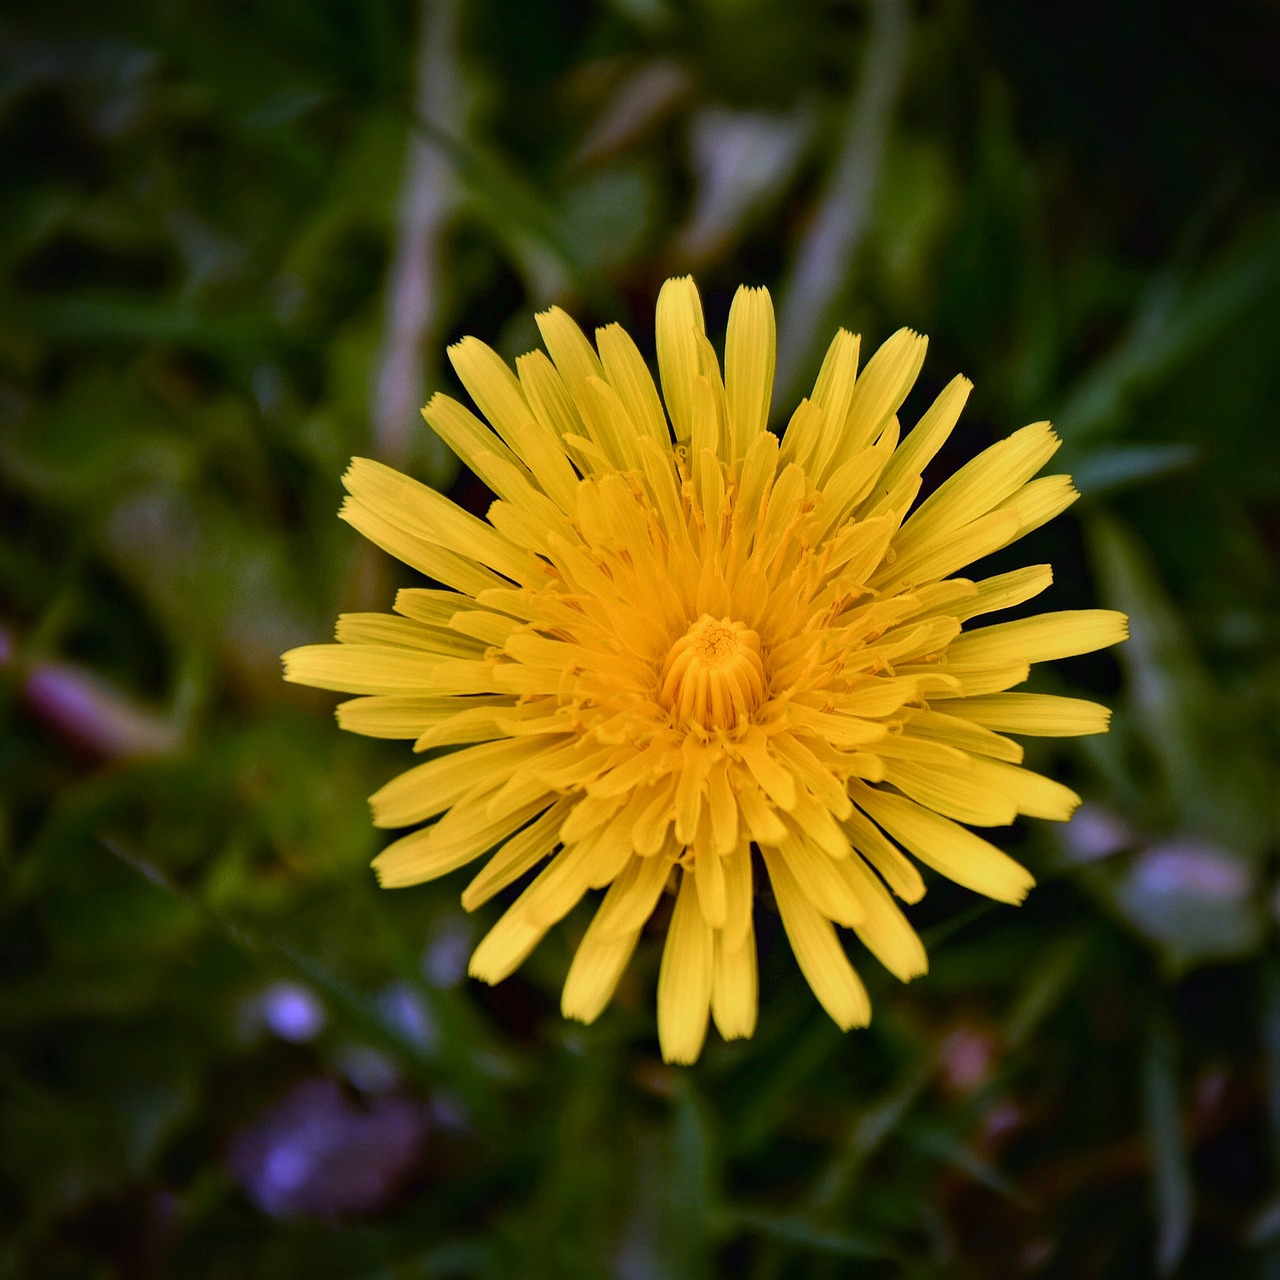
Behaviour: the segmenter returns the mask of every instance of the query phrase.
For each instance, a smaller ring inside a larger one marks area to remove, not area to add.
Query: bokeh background
[[[50,1277],[649,1278],[1280,1276],[1280,959],[1275,946],[1280,438],[1280,8],[1264,0],[1026,5],[1014,0],[186,0],[10,0],[0,24],[0,1276]],[[808,994],[767,905],[760,909],[763,1012],[755,1040],[709,1047],[695,1070],[664,1068],[652,1033],[657,940],[645,943],[613,1009],[589,1030],[559,1019],[557,993],[583,917],[573,917],[495,991],[465,979],[466,953],[499,906],[465,916],[457,877],[406,892],[376,890],[365,796],[407,763],[403,747],[340,735],[325,696],[280,682],[279,652],[327,636],[341,607],[384,607],[411,572],[366,549],[334,516],[349,455],[381,456],[482,511],[487,498],[417,417],[428,390],[453,389],[443,347],[470,332],[513,356],[536,344],[533,311],[559,301],[588,323],[622,319],[648,350],[659,283],[695,271],[717,334],[737,282],[767,283],[780,307],[782,420],[841,323],[876,343],[904,323],[932,335],[910,422],[957,370],[978,386],[938,475],[1024,422],[1052,417],[1085,498],[1014,556],[1055,562],[1054,607],[1106,604],[1131,613],[1134,639],[1119,652],[1064,662],[1039,686],[1104,698],[1117,708],[1112,735],[1032,753],[1087,798],[1071,825],[1021,824],[1002,837],[1041,879],[1021,910],[991,905],[939,881],[913,914],[934,956],[931,974],[904,989],[863,958],[877,1013],[871,1029],[842,1037]]]

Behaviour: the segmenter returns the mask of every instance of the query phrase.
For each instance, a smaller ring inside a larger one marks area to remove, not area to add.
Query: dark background
[[[0,1276],[690,1278],[1280,1276],[1280,963],[1275,952],[1280,401],[1280,7],[1264,2],[1031,5],[1012,0],[696,0],[161,3],[21,0],[0,17]],[[558,989],[583,918],[575,915],[501,988],[468,983],[464,960],[483,926],[458,907],[459,879],[392,894],[373,887],[366,795],[407,763],[402,747],[340,735],[324,697],[280,682],[278,653],[326,637],[340,607],[384,607],[410,573],[365,550],[334,516],[347,457],[372,452],[483,509],[484,497],[416,418],[449,341],[473,332],[512,356],[536,344],[532,312],[556,300],[588,322],[623,319],[648,351],[657,287],[687,269],[697,273],[715,335],[739,281],[769,285],[781,315],[780,415],[802,394],[837,323],[876,343],[905,323],[933,337],[908,422],[957,370],[977,382],[965,423],[935,476],[1025,422],[1051,416],[1085,499],[1017,551],[1058,567],[1050,608],[1104,603],[1132,614],[1134,639],[1117,653],[1062,663],[1039,686],[1103,697],[1118,709],[1112,734],[1031,753],[1087,798],[1071,826],[1018,825],[1003,840],[1041,880],[1019,911],[937,882],[913,914],[934,959],[931,974],[904,989],[861,957],[877,1010],[871,1029],[842,1037],[808,994],[766,904],[760,914],[763,1013],[754,1041],[710,1045],[695,1070],[663,1068],[652,1031],[657,940],[645,942],[613,1008],[589,1030],[558,1018]]]

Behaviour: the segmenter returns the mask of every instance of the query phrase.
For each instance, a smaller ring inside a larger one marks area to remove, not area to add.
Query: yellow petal
[[[822,1006],[842,1030],[868,1025],[871,1011],[866,989],[850,963],[830,921],[812,905],[781,854],[764,848],[763,855],[785,930],[800,968]]]
[[[811,538],[815,542],[848,519],[871,490],[891,457],[892,450],[884,445],[877,445],[863,450],[836,468],[826,480],[821,494],[822,518],[811,526]]]
[[[530,575],[531,565],[527,552],[511,544],[487,523],[464,511],[441,494],[376,461],[357,457],[352,459],[342,481],[356,505],[395,525],[414,538],[464,555],[515,581],[523,581]]]
[[[519,623],[515,619],[485,610],[477,609],[460,609],[450,617],[448,625],[450,631],[480,641],[482,646],[504,646]]]
[[[545,801],[539,800],[496,818],[490,816],[482,800],[469,804],[464,799],[456,804],[434,826],[414,832],[392,843],[373,860],[373,867],[381,885],[388,888],[409,886],[442,876],[470,862],[521,827],[545,807]]]
[[[467,747],[426,762],[396,777],[379,789],[370,799],[375,826],[387,828],[403,827],[423,821],[449,808],[480,783],[487,781],[495,788],[500,785],[505,774],[522,762],[538,755],[543,748],[541,739],[517,738]]]
[[[658,1032],[663,1061],[686,1064],[696,1061],[704,1043],[710,1006],[713,964],[713,933],[701,914],[692,875],[685,872],[682,878],[663,953],[658,984]]]
[[[460,380],[481,412],[508,444],[519,454],[519,442],[526,423],[533,422],[534,416],[515,375],[498,354],[486,344],[472,337],[466,337],[448,349],[449,358]]]
[[[520,965],[549,929],[566,916],[581,899],[587,889],[586,872],[588,852],[583,845],[562,851],[546,866],[487,934],[471,957],[469,971],[472,976],[492,984],[503,980]]]
[[[411,694],[366,696],[342,703],[335,709],[340,728],[367,736],[392,739],[415,739],[429,728],[468,708],[470,701],[454,697]],[[509,701],[501,698],[484,699],[485,705],[496,706]]]
[[[1107,732],[1111,717],[1110,709],[1100,704],[1085,700],[1039,693],[996,693],[978,697],[958,699],[948,704],[948,713],[993,730],[1029,736],[1078,736]]]
[[[729,781],[727,760],[719,760],[708,773],[708,785],[707,800],[709,817],[714,835],[714,849],[717,854],[727,855],[737,847],[739,809]]]
[[[558,845],[560,827],[572,803],[566,798],[556,802],[534,821],[507,841],[468,885],[462,894],[461,903],[465,910],[472,911],[532,869]]]
[[[767,741],[758,727],[753,726],[734,746],[737,752],[763,790],[778,807],[787,810],[796,803],[796,785],[794,775],[772,755],[768,748]]]
[[[696,287],[691,277],[667,279],[660,291],[656,311],[656,346],[664,397],[677,441],[689,440],[693,430],[693,384],[700,371],[699,335],[705,332],[701,303]]]
[[[283,656],[285,681],[336,691],[374,695],[397,695],[434,688],[434,674],[441,661],[440,657],[432,653],[407,650],[397,652],[380,646],[327,644],[304,646],[288,651]]]
[[[723,927],[726,919],[727,904],[724,859],[714,852],[698,850],[693,862],[693,870],[700,908],[707,925],[717,930]]]
[[[1001,791],[1014,804],[1020,814],[1056,821],[1068,821],[1082,801],[1075,792],[1052,779],[1009,763],[994,759],[976,758],[971,761],[974,779]]]
[[[755,438],[767,428],[773,386],[776,354],[776,332],[772,302],[766,289],[753,289],[742,286],[735,295],[729,315],[725,354],[725,389],[731,444],[730,461],[742,458]]]
[[[849,853],[849,842],[828,808],[817,800],[806,786],[798,787],[796,803],[788,814],[788,822],[794,828],[804,832],[807,841],[831,858],[842,858]],[[846,795],[840,816],[850,808]]]
[[[446,395],[435,393],[421,412],[426,422],[473,473],[477,476],[496,494],[502,497],[508,496],[504,476],[510,473],[493,463],[504,462],[533,481],[533,475],[500,438],[461,404]]]
[[[984,663],[995,664],[1016,661],[1035,663],[1091,652],[1125,640],[1128,636],[1128,619],[1123,613],[1101,609],[1059,611],[993,625],[965,633],[951,644],[947,661],[958,665]]]
[[[845,424],[856,381],[861,337],[843,329],[839,329],[826,354],[810,399],[817,412],[813,425],[805,434],[810,446],[796,458],[818,478],[825,475]]]
[[[631,858],[609,888],[597,916],[602,931],[609,936],[628,934],[639,930],[652,915],[668,882],[673,864],[667,857],[660,855]]]
[[[447,627],[435,626],[384,613],[353,613],[339,615],[335,632],[338,642],[348,644],[386,646],[405,649],[416,649],[444,656],[478,658],[483,656],[486,645]]]
[[[676,779],[672,778],[655,788],[651,798],[635,819],[633,831],[633,849],[641,856],[656,856],[664,846],[667,838],[668,827],[674,822],[675,808]]]
[[[593,794],[577,800],[561,831],[562,840],[567,844],[575,843],[608,824],[625,801],[625,796],[600,797]]]
[[[492,707],[480,706],[461,710],[425,730],[414,743],[414,750],[419,752],[439,747],[471,744],[509,737],[509,733],[498,722],[498,710]],[[562,732],[567,726],[561,724],[556,727]],[[460,699],[455,700],[464,703],[470,699]]]
[[[619,470],[631,471],[639,469],[640,463],[637,442],[638,429],[617,392],[601,378],[590,378],[586,390],[593,436]]]
[[[789,829],[774,810],[768,805],[753,781],[749,781],[738,790],[738,803],[745,823],[752,839],[761,844],[777,845],[787,838]]]
[[[972,383],[964,376],[956,376],[944,389],[894,453],[879,482],[863,506],[871,506],[893,491],[906,479],[918,477],[949,437],[972,389]]]
[[[1030,481],[1000,504],[1000,509],[1014,510],[1019,516],[1020,524],[1017,536],[1019,538],[1041,527],[1070,507],[1080,496],[1069,475],[1052,475]]]
[[[830,463],[833,468],[873,443],[897,412],[914,384],[922,366],[927,346],[927,338],[904,328],[892,335],[870,359],[855,384],[839,441]]]
[[[349,496],[343,503],[338,515],[375,545],[430,578],[473,595],[490,588],[510,586],[508,580],[468,558],[409,531],[400,523],[388,517],[385,513]]]
[[[512,906],[498,921],[486,935],[471,956],[468,967],[470,976],[490,984],[495,984],[503,980],[518,968],[546,934],[551,925],[532,922]]]
[[[991,511],[1013,495],[1042,468],[1060,445],[1060,440],[1045,421],[1026,427],[985,450],[945,481],[920,507],[906,523],[895,541],[895,548],[905,555],[930,542],[959,529]]]
[[[474,607],[472,596],[463,593],[432,588],[402,588],[395,594],[395,612],[439,628],[448,628],[452,618],[459,610]]]
[[[611,1000],[620,979],[635,949],[639,936],[638,930],[629,933],[608,935],[598,927],[600,916],[598,912],[577,948],[564,985],[561,1002],[562,1016],[589,1024],[595,1020]]]
[[[886,562],[885,567],[871,578],[871,584],[886,594],[945,577],[965,566],[990,554],[1004,546],[1016,534],[1019,524],[1017,513],[1010,511],[992,511],[957,531],[941,534],[915,547],[910,553]]]
[[[921,804],[959,821],[982,826],[1008,825],[1013,822],[1018,812],[1015,800],[977,778],[973,758],[965,757],[962,761],[925,765],[894,759],[886,761],[884,779]]]
[[[758,973],[754,932],[749,923],[747,933],[735,948],[731,948],[723,931],[716,931],[714,946],[711,1009],[717,1029],[725,1040],[751,1037],[755,1032],[758,1008]]]
[[[813,751],[803,738],[785,730],[772,735],[771,742],[774,750],[790,767],[796,776],[804,779],[805,785],[827,815],[810,815],[808,808],[800,809],[804,797],[798,797],[798,807],[792,811],[795,820],[808,828],[819,844],[830,849],[838,857],[847,851],[844,844],[834,836],[827,824],[831,817],[838,819],[845,817],[851,806],[842,782]],[[824,834],[819,838],[814,823],[821,824]],[[823,748],[827,745],[810,739],[818,747]]]
[[[844,826],[855,852],[855,856],[860,855],[876,870],[895,894],[906,902],[915,903],[924,896],[925,886],[918,870],[867,817],[863,812],[855,807],[844,821]]]
[[[552,307],[536,316],[536,322],[548,351],[575,402],[581,411],[587,400],[587,384],[590,378],[603,379],[604,372],[597,355],[577,324],[560,307]]]
[[[958,664],[949,659],[945,674],[924,664],[900,668],[900,675],[914,675],[920,682],[922,696],[938,701],[1002,692],[1026,681],[1031,673],[1027,662],[1012,662],[1001,664]]]
[[[1034,884],[1034,879],[1026,869],[993,845],[957,824],[903,797],[855,784],[850,788],[855,802],[894,838],[922,861],[958,884],[1000,901],[1020,903]]]
[[[862,903],[850,892],[848,884],[838,870],[838,864],[845,860],[832,858],[812,844],[799,833],[794,833],[778,848],[784,861],[809,902],[825,917],[843,925],[852,926],[863,919]]]
[[[716,394],[710,381],[701,374],[693,378],[692,399],[692,432],[689,442],[689,450],[695,481],[702,481],[703,475],[720,474],[719,460],[725,449],[726,428],[720,399]],[[708,510],[704,503],[703,510]]]
[[[1053,580],[1052,568],[1048,565],[1034,565],[985,579],[974,584],[974,594],[965,599],[960,606],[950,612],[961,621],[966,621],[973,617],[1013,607],[1035,597],[1050,586]]]
[[[737,851],[724,859],[726,894],[726,909],[724,926],[722,931],[728,951],[736,951],[752,928],[753,902],[753,874],[750,844],[744,839]]]
[[[620,398],[636,427],[664,447],[670,442],[670,435],[661,401],[651,375],[635,343],[620,325],[612,324],[597,330],[596,336],[601,362],[608,381]]]
[[[908,981],[928,971],[928,960],[923,943],[872,871],[858,857],[837,862],[837,868],[863,906],[863,919],[853,927],[859,938],[885,967],[902,981]]]
[[[907,712],[904,724],[907,732],[914,736],[955,748],[967,753],[988,756],[1015,764],[1021,763],[1024,752],[1020,745],[1007,738],[976,725],[969,720],[934,710],[911,709]]]
[[[832,450],[835,442],[834,434],[823,431],[827,419],[821,407],[809,399],[802,399],[789,420],[783,434],[779,455],[779,468],[795,464],[814,474],[818,474],[815,459],[830,437]]]

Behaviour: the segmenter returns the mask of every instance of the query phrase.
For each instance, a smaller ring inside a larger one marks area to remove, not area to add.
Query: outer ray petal
[[[691,277],[667,280],[660,291],[656,312],[656,345],[664,397],[677,441],[689,440],[693,430],[693,383],[700,371],[699,338],[705,331],[700,297]]]
[[[870,1019],[870,1002],[864,986],[849,962],[830,921],[811,904],[783,858],[775,852],[762,850],[786,932],[802,972],[825,1010],[843,1030],[866,1025]]]
[[[744,287],[737,291],[730,310],[725,354],[725,388],[731,444],[730,461],[743,458],[754,439],[767,428],[776,361],[776,334],[773,307],[767,290]]]
[[[682,878],[663,953],[658,986],[658,1033],[664,1061],[689,1064],[699,1056],[705,1037],[710,1006],[713,969],[713,932],[703,919],[698,905],[692,876],[685,873]]]

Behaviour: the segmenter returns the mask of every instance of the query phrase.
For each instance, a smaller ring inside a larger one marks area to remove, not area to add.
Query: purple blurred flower
[[[319,1036],[327,1024],[327,1012],[321,1000],[310,987],[292,980],[280,980],[266,985],[241,1001],[237,1012],[240,1031],[249,1040],[258,1040],[265,1032],[287,1042],[298,1044],[309,1043]]]
[[[395,982],[382,989],[377,998],[378,1008],[387,1024],[398,1033],[420,1048],[429,1052],[433,1050],[439,1038],[438,1030],[431,1013],[417,991],[406,982]]]
[[[228,1169],[247,1194],[264,1212],[279,1218],[366,1216],[385,1208],[423,1162],[429,1125],[425,1107],[413,1100],[399,1095],[381,1095],[357,1103],[331,1078],[306,1079],[252,1123],[234,1134],[227,1152]]]
[[[1133,878],[1135,892],[1152,897],[1181,896],[1237,902],[1249,896],[1253,890],[1253,879],[1246,865],[1216,846],[1188,840],[1182,840],[1152,846],[1143,853],[1136,866]]]
[[[1099,861],[1133,846],[1137,838],[1132,829],[1118,816],[1099,806],[1084,804],[1060,833],[1062,846],[1072,862],[1081,864]]]
[[[23,690],[24,702],[31,713],[61,735],[94,754],[108,759],[172,753],[180,744],[180,736],[175,727],[159,715],[142,707],[91,673],[62,662],[42,662],[29,669]]]
[[[305,1043],[314,1039],[324,1028],[327,1018],[323,1004],[309,988],[297,982],[283,980],[270,984],[262,993],[260,999],[263,1019],[268,1028],[279,1038],[294,1043]]]
[[[468,961],[475,942],[468,921],[456,918],[446,918],[436,928],[422,955],[421,968],[426,979],[436,987],[448,989],[460,985],[466,978]]]
[[[1228,850],[1210,843],[1182,837],[1151,846],[1141,851],[1115,885],[1116,904],[1142,933],[1161,944],[1177,968],[1210,958],[1226,958],[1247,954],[1261,944],[1264,926],[1255,870],[1242,858]]]

